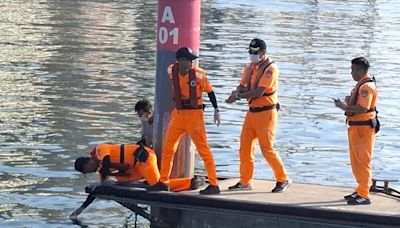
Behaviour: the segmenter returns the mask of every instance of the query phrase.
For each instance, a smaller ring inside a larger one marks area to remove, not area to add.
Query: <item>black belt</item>
[[[365,121],[348,121],[349,126],[370,126],[371,128],[375,128],[375,133],[378,133],[380,129],[380,123],[378,117],[376,116],[375,118]]]
[[[205,107],[205,105],[203,104],[199,105],[196,107],[192,107],[190,101],[190,99],[183,99],[181,105],[182,103],[182,107],[178,108],[181,109],[204,109]]]
[[[349,126],[369,126],[374,127],[373,124],[372,120],[368,120],[366,121],[348,121]]]
[[[270,110],[272,110],[276,108],[278,111],[279,109],[279,104],[274,104],[272,105],[260,107],[250,107],[249,111],[252,112],[260,112]]]
[[[190,104],[186,105],[187,104],[182,104],[182,107],[177,109],[204,109],[205,107],[205,105],[204,104],[200,105],[199,105],[196,107],[191,107]]]

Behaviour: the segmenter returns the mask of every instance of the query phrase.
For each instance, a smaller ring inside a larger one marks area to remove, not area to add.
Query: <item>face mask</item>
[[[147,118],[143,116],[142,116],[138,118],[141,120],[139,121],[143,122],[147,122]]]
[[[146,113],[148,112],[145,113],[141,116],[139,116],[140,121],[143,122],[148,122],[150,114],[151,113]]]
[[[259,55],[257,54],[249,54],[250,60],[252,63],[258,63],[260,60]]]

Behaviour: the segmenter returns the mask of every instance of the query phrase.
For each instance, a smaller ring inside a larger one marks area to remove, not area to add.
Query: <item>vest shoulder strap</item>
[[[351,105],[355,105],[357,102],[358,97],[358,93],[362,85],[364,85],[366,83],[371,82],[375,82],[375,80],[370,78],[371,79],[366,80],[362,82],[358,85],[357,86],[355,92],[354,90],[355,95],[355,99],[353,99],[353,102],[352,100]]]
[[[177,110],[178,109],[182,108],[182,104],[180,87],[179,80],[179,70],[178,63],[175,63],[172,67],[172,73],[173,89],[174,99]]]
[[[175,63],[172,68],[173,91],[174,97],[174,101],[177,109],[182,109],[183,107],[182,99],[181,90],[179,82],[179,68],[178,63]],[[197,86],[198,86],[196,82],[196,73],[194,69],[189,70],[189,99],[190,107],[194,108],[198,108],[198,101],[199,97],[197,95]]]
[[[265,65],[267,66],[263,66],[259,69],[256,80],[254,84],[254,85],[253,89],[254,88],[258,87],[258,85],[260,81],[262,76],[265,72],[271,65],[272,64],[276,62],[273,60],[267,64]],[[276,91],[274,91],[270,93],[264,93],[263,96],[269,96],[273,95]],[[251,104],[254,99],[257,99],[255,98],[251,99],[249,99],[248,103]]]
[[[125,147],[124,144],[121,144],[120,147],[120,164],[124,164],[125,151]]]
[[[361,82],[360,84],[357,84],[353,93],[351,96],[349,103],[349,105],[356,105],[358,97],[358,94],[361,87],[363,85],[366,83],[371,82],[376,82],[374,78],[370,78],[366,80]],[[346,112],[345,111],[345,116],[352,116],[356,115],[354,113]],[[376,107],[372,107],[372,108],[368,110],[368,112],[377,111]]]

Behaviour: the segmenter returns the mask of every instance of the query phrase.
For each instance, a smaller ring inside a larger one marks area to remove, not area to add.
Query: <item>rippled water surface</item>
[[[73,170],[74,158],[88,153],[92,147],[101,142],[135,142],[139,136],[139,123],[132,110],[136,101],[144,97],[154,101],[156,45],[155,37],[157,1],[140,0],[130,1],[57,1],[51,0],[13,1],[2,0],[0,7],[0,227],[57,227],[70,226],[69,213],[81,204],[85,196],[83,189],[87,182],[95,179],[95,175],[82,176]],[[399,139],[400,105],[398,101],[400,84],[398,77],[400,70],[398,59],[400,52],[400,5],[398,1],[349,0],[345,1],[279,0],[272,1],[204,0],[202,6],[200,64],[206,71],[215,88],[221,111],[222,125],[218,128],[212,125],[212,113],[209,107],[206,112],[208,138],[216,158],[218,175],[238,176],[238,155],[239,137],[246,106],[245,102],[229,105],[223,102],[239,80],[241,70],[247,60],[246,47],[253,36],[267,40],[268,51],[281,69],[279,95],[282,109],[280,113],[276,144],[291,177],[296,182],[344,186],[355,186],[348,159],[346,128],[342,112],[334,107],[330,97],[345,97],[354,85],[350,75],[350,59],[362,55],[369,59],[379,87],[379,105],[382,128],[377,138],[373,163],[374,176],[395,179],[400,179]],[[130,212],[113,202],[96,201],[81,217],[89,227],[98,225],[120,227],[127,223]],[[255,178],[272,179],[272,174],[257,148]],[[202,172],[203,163],[198,160],[196,170]]]

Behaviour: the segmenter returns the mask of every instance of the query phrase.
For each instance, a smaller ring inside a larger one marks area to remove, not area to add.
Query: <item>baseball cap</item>
[[[191,49],[187,47],[182,47],[178,49],[176,53],[176,59],[184,58],[188,60],[193,60],[199,57],[195,55],[194,55]]]
[[[255,38],[250,42],[249,47],[249,53],[256,53],[261,50],[266,50],[266,44],[263,40],[256,38]]]

